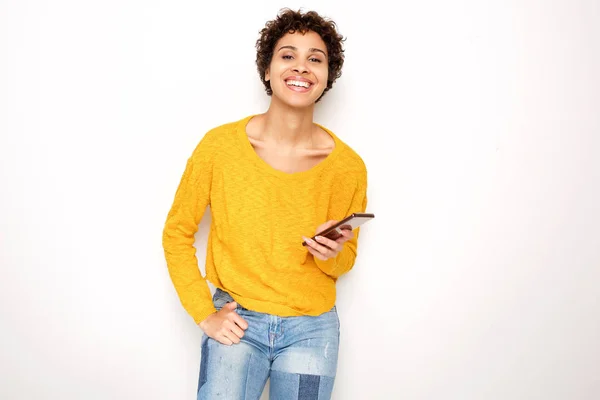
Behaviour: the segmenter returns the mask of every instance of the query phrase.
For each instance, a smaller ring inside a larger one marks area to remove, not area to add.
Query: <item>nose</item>
[[[298,61],[295,66],[294,65],[293,71],[299,74],[309,73],[310,72],[305,62],[306,61],[299,60]]]

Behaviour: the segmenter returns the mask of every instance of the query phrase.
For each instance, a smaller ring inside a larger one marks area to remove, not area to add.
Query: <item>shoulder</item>
[[[363,159],[356,150],[330,130],[325,128],[332,136],[336,142],[335,145],[341,148],[335,150],[337,154],[336,163],[335,163],[338,168],[343,168],[346,174],[363,175],[366,177],[367,171],[366,165]]]
[[[197,144],[192,156],[194,158],[204,158],[208,157],[212,158],[216,155],[229,149],[237,145],[238,141],[236,140],[239,129],[243,129],[244,123],[248,121],[251,117],[244,117],[242,119],[225,123],[214,127],[207,131]]]
[[[245,117],[245,118],[235,121],[228,122],[214,127],[207,131],[201,140],[199,144],[214,144],[216,143],[223,144],[234,140],[236,134],[240,128],[243,128],[243,122],[249,120],[249,117]]]
[[[349,145],[342,141],[342,152],[340,155],[344,160],[348,164],[352,166],[356,173],[362,173],[367,174],[367,168],[365,163],[362,157]]]
[[[334,139],[336,147],[334,150],[335,155],[331,163],[329,164],[328,173],[334,175],[334,184],[342,188],[354,188],[355,191],[362,191],[366,190],[367,184],[367,169],[366,164],[363,159],[353,147],[339,137],[334,132],[322,126]]]

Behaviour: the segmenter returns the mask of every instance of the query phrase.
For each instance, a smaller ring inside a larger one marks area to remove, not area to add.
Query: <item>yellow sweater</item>
[[[312,236],[319,225],[331,219],[339,220],[354,212],[364,212],[366,207],[367,171],[360,156],[330,131],[321,126],[335,140],[335,147],[328,157],[310,170],[296,173],[286,173],[273,168],[258,156],[248,139],[245,128],[252,115],[241,120],[220,126],[206,133],[189,158],[164,227],[163,246],[170,276],[183,306],[198,324],[215,310],[206,278],[217,287],[229,292],[238,303],[251,310],[282,316],[318,315],[333,308],[336,298],[336,279],[353,267],[357,250],[358,229],[353,239],[345,243],[342,251],[335,258],[324,261],[314,258],[302,244],[302,236]],[[196,230],[207,206],[210,206],[212,220],[208,241],[205,278],[200,274],[194,243]]]

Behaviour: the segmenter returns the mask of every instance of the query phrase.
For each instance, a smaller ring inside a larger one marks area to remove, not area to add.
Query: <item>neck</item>
[[[305,108],[297,108],[291,107],[279,101],[274,97],[271,102],[269,108],[265,114],[263,134],[264,139],[270,139],[282,144],[286,144],[292,146],[311,141],[314,130],[313,116],[314,114],[314,104]]]

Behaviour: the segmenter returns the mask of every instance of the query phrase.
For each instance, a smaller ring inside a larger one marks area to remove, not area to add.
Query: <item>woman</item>
[[[169,272],[183,306],[203,331],[198,399],[259,399],[268,377],[271,377],[270,399],[330,399],[336,372],[339,340],[339,322],[335,305],[337,278],[351,269],[356,257],[358,232],[345,231],[337,241],[321,238],[314,241],[307,238],[354,212],[363,212],[366,207],[367,172],[364,163],[354,151],[329,130],[313,122],[314,106],[340,75],[343,62],[342,36],[337,32],[335,24],[314,12],[302,13],[285,9],[262,30],[256,47],[258,72],[271,99],[268,111],[214,128],[204,136],[188,160],[164,229],[163,242]],[[207,205],[211,208],[212,221],[208,241],[205,278],[200,275],[194,249],[194,235]],[[207,279],[217,288],[212,300]]]

